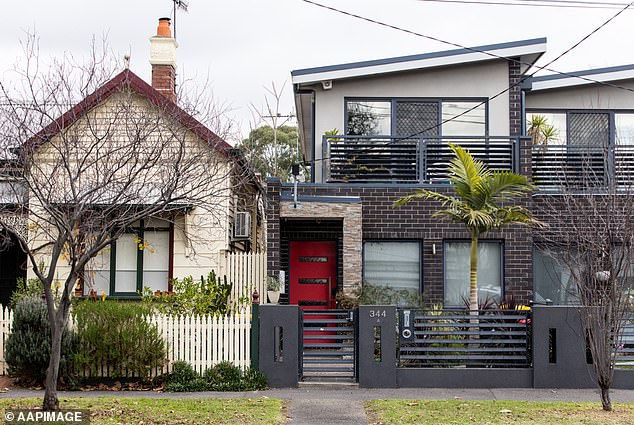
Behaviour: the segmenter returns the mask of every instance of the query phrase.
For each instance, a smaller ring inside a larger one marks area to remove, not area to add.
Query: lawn
[[[65,409],[87,409],[91,411],[90,425],[113,424],[143,424],[147,425],[184,424],[281,424],[286,422],[282,413],[282,400],[262,398],[254,399],[168,399],[120,398],[102,397],[104,398],[60,398],[60,408]],[[42,399],[0,399],[0,408],[40,408]]]
[[[472,401],[460,400],[438,401],[410,400],[376,400],[366,402],[365,406],[371,424],[392,425],[461,424],[474,424],[483,425],[506,424],[591,425],[634,425],[634,404],[630,403],[613,404],[614,412],[604,412],[599,403],[543,402],[501,401]]]

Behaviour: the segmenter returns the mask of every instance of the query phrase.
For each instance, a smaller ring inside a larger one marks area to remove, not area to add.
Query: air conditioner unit
[[[246,239],[250,238],[251,228],[251,216],[249,212],[238,212],[235,214],[234,225],[234,237],[241,239]]]

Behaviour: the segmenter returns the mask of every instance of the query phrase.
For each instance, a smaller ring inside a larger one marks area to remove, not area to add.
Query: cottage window
[[[86,269],[84,291],[86,295],[93,288],[99,295],[103,293],[118,296],[136,296],[146,286],[154,290],[168,290],[169,272],[170,240],[170,224],[162,220],[150,221],[145,220],[130,228],[111,245],[103,250],[91,261]]]
[[[452,307],[464,307],[468,305],[469,295],[469,280],[471,243],[467,241],[444,241],[444,272],[445,284],[444,305]],[[502,296],[503,268],[503,245],[501,241],[479,241],[478,248],[478,269],[477,278],[479,302],[499,302]]]
[[[421,262],[420,253],[420,243],[415,241],[373,241],[364,243],[363,263],[364,277],[364,282],[381,287],[387,287],[397,292],[402,291],[415,295],[420,293]],[[412,297],[402,297],[407,298],[412,299]]]

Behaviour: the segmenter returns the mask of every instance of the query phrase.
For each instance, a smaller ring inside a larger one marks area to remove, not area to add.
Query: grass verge
[[[558,425],[634,425],[634,403],[621,403],[613,404],[613,412],[603,412],[600,403],[544,402],[506,401],[473,401],[459,400],[439,401],[417,400],[374,400],[364,403],[371,424],[391,425],[396,424],[400,425],[473,424],[483,425],[510,424],[535,425],[539,424]]]
[[[98,398],[60,398],[60,407],[64,409],[86,409],[91,411],[90,423],[94,425],[111,424],[153,424],[158,425],[175,424],[285,424],[282,414],[282,401],[275,399],[166,399],[122,398],[100,397]],[[5,409],[16,408],[41,408],[42,399],[0,399],[0,408]]]

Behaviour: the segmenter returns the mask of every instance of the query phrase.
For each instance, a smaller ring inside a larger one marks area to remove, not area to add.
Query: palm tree
[[[544,146],[549,144],[549,142],[557,140],[559,133],[558,129],[548,123],[548,119],[542,115],[532,115],[528,125],[527,134],[532,137],[532,145],[540,145]]]
[[[471,154],[458,145],[448,144],[455,156],[449,165],[450,181],[456,196],[452,196],[424,189],[399,199],[393,204],[396,208],[416,199],[431,199],[442,203],[442,208],[434,213],[435,217],[463,224],[471,236],[469,309],[477,315],[478,305],[477,288],[478,242],[479,237],[492,230],[497,230],[511,224],[541,225],[526,208],[518,205],[501,205],[504,203],[536,189],[525,176],[509,172],[490,171],[484,163],[473,159]]]

